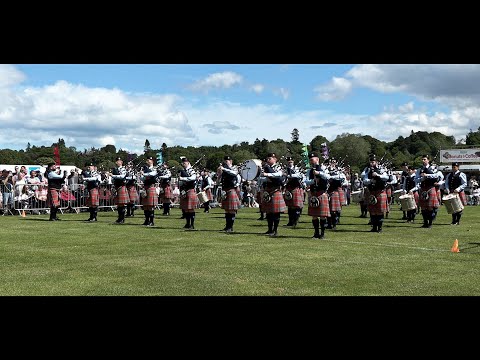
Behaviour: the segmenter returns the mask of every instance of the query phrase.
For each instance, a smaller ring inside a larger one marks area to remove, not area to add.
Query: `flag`
[[[160,165],[164,163],[162,149],[160,149],[160,151],[156,153],[157,164]]]
[[[57,144],[54,148],[54,160],[57,166],[61,165],[60,164],[60,155],[58,146]]]
[[[329,151],[328,147],[326,143],[322,143],[321,146],[321,152],[322,156],[325,160],[329,158]]]
[[[310,164],[308,154],[309,154],[308,149],[308,144],[303,144],[302,151],[303,149],[302,158],[306,169],[308,169],[310,168]]]

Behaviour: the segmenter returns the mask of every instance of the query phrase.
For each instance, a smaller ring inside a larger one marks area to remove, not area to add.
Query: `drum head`
[[[250,181],[255,179],[260,175],[261,171],[261,160],[256,159],[253,159],[245,161],[241,170],[240,173],[241,178],[245,181]]]

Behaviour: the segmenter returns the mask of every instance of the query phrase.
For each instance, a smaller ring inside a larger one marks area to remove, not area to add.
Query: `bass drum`
[[[243,180],[246,181],[250,181],[254,180],[258,177],[260,176],[262,168],[262,161],[258,159],[250,159],[252,160],[247,160],[242,166],[240,171],[240,175]]]

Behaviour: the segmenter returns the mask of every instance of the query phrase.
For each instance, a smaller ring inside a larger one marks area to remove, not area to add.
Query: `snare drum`
[[[362,201],[364,201],[364,189],[362,188],[361,190],[355,191],[351,193],[351,201],[354,203],[358,203]]]
[[[444,196],[442,199],[442,201],[445,206],[449,215],[450,214],[456,213],[461,211],[465,208],[464,207],[458,194],[451,194]]]
[[[240,171],[240,175],[243,180],[246,181],[250,181],[254,180],[258,177],[260,176],[262,168],[262,161],[258,159],[250,159],[252,160],[247,160],[242,166]]]
[[[201,205],[202,204],[206,202],[209,201],[207,194],[205,191],[204,191],[197,193],[197,197]]]
[[[416,209],[416,205],[414,196],[412,195],[407,194],[399,196],[399,198],[401,205],[403,211],[408,211]]]

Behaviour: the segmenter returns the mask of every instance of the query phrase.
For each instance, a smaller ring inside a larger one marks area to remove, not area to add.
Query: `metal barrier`
[[[50,210],[46,203],[48,191],[48,187],[45,183],[29,184],[20,184],[16,183],[12,192],[13,196],[13,204],[3,204],[1,209],[3,213],[12,214],[15,210],[19,215],[24,211],[33,214],[47,214]],[[64,185],[60,191],[60,211],[63,215],[64,212],[79,213],[83,210],[87,212],[88,208],[86,205],[88,194],[87,186],[74,184],[72,185]],[[99,202],[98,211],[115,211],[116,207],[115,200],[113,193],[114,186],[111,184],[101,184],[99,187]],[[171,201],[170,207],[179,207],[179,199],[175,199]],[[142,208],[140,195],[135,201],[136,208]],[[136,184],[137,194],[143,188],[143,184]],[[160,188],[157,183],[157,195],[160,195]],[[162,208],[163,204],[159,201],[158,209]]]

